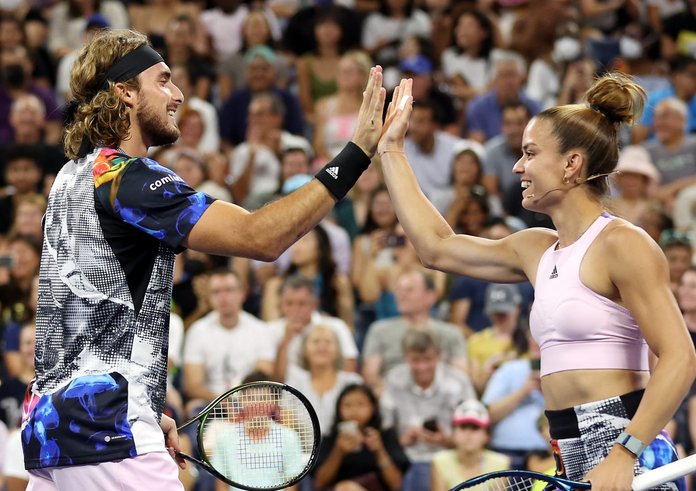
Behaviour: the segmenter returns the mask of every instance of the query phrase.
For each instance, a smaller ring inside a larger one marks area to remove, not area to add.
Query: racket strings
[[[302,401],[290,392],[274,386],[256,386],[234,393],[211,408],[201,430],[202,451],[208,461],[218,472],[231,481],[250,487],[262,489],[276,488],[294,483],[310,464],[310,457],[316,444],[316,439],[312,417]]]
[[[554,491],[559,488],[547,482],[529,477],[517,476],[498,476],[481,482],[475,485],[465,488],[480,491]]]

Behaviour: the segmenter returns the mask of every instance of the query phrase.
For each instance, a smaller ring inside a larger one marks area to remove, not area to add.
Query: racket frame
[[[181,457],[202,467],[217,478],[232,486],[249,491],[272,491],[286,488],[296,484],[306,476],[316,465],[321,435],[320,426],[316,412],[306,396],[293,387],[286,384],[270,381],[260,381],[243,384],[227,391],[212,401],[194,417],[178,427],[176,431],[180,431],[198,421],[198,426],[196,431],[198,448],[202,459],[195,458],[183,452],[176,452],[177,456]],[[261,487],[255,487],[236,482],[226,477],[213,467],[208,458],[203,441],[203,429],[212,409],[222,401],[239,392],[256,387],[261,388],[274,388],[280,395],[285,391],[289,392],[303,403],[311,419],[314,438],[309,460],[302,471],[290,481],[277,486]]]
[[[665,483],[673,481],[696,471],[696,455],[691,455],[635,476],[632,485],[632,491],[642,491],[650,489]],[[574,489],[590,489],[592,485],[588,482],[579,482],[531,471],[517,470],[508,470],[488,473],[468,480],[454,487],[449,491],[459,491],[483,484],[494,478],[499,478],[511,477],[533,479],[546,482],[566,491],[570,491]]]

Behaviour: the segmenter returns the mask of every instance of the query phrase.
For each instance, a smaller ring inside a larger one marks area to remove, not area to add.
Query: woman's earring
[[[562,182],[567,185],[568,183],[569,185],[569,178],[565,176],[564,175]]]

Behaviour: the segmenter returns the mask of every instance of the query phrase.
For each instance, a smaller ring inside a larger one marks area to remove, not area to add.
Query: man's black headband
[[[107,88],[109,81],[114,82],[121,82],[129,80],[156,64],[164,61],[161,55],[147,44],[144,44],[125,55],[117,61],[108,69],[98,90],[103,90]]]

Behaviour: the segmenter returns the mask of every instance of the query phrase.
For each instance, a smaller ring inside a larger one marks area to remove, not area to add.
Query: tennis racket
[[[449,491],[458,491],[466,489],[473,489],[491,491],[503,491],[507,490],[518,491],[570,491],[574,489],[591,489],[591,484],[587,482],[578,482],[530,471],[516,470],[507,470],[488,473],[466,481]],[[696,471],[696,455],[692,455],[634,477],[632,487],[633,491],[643,491],[677,479],[690,473]]]
[[[247,490],[275,490],[291,486],[299,482],[315,465],[320,441],[320,429],[317,415],[306,397],[293,387],[276,382],[264,381],[243,384],[221,395],[202,410],[196,417],[180,426],[179,431],[198,421],[197,442],[201,460],[178,451],[179,456],[197,464],[219,479],[234,487]]]

